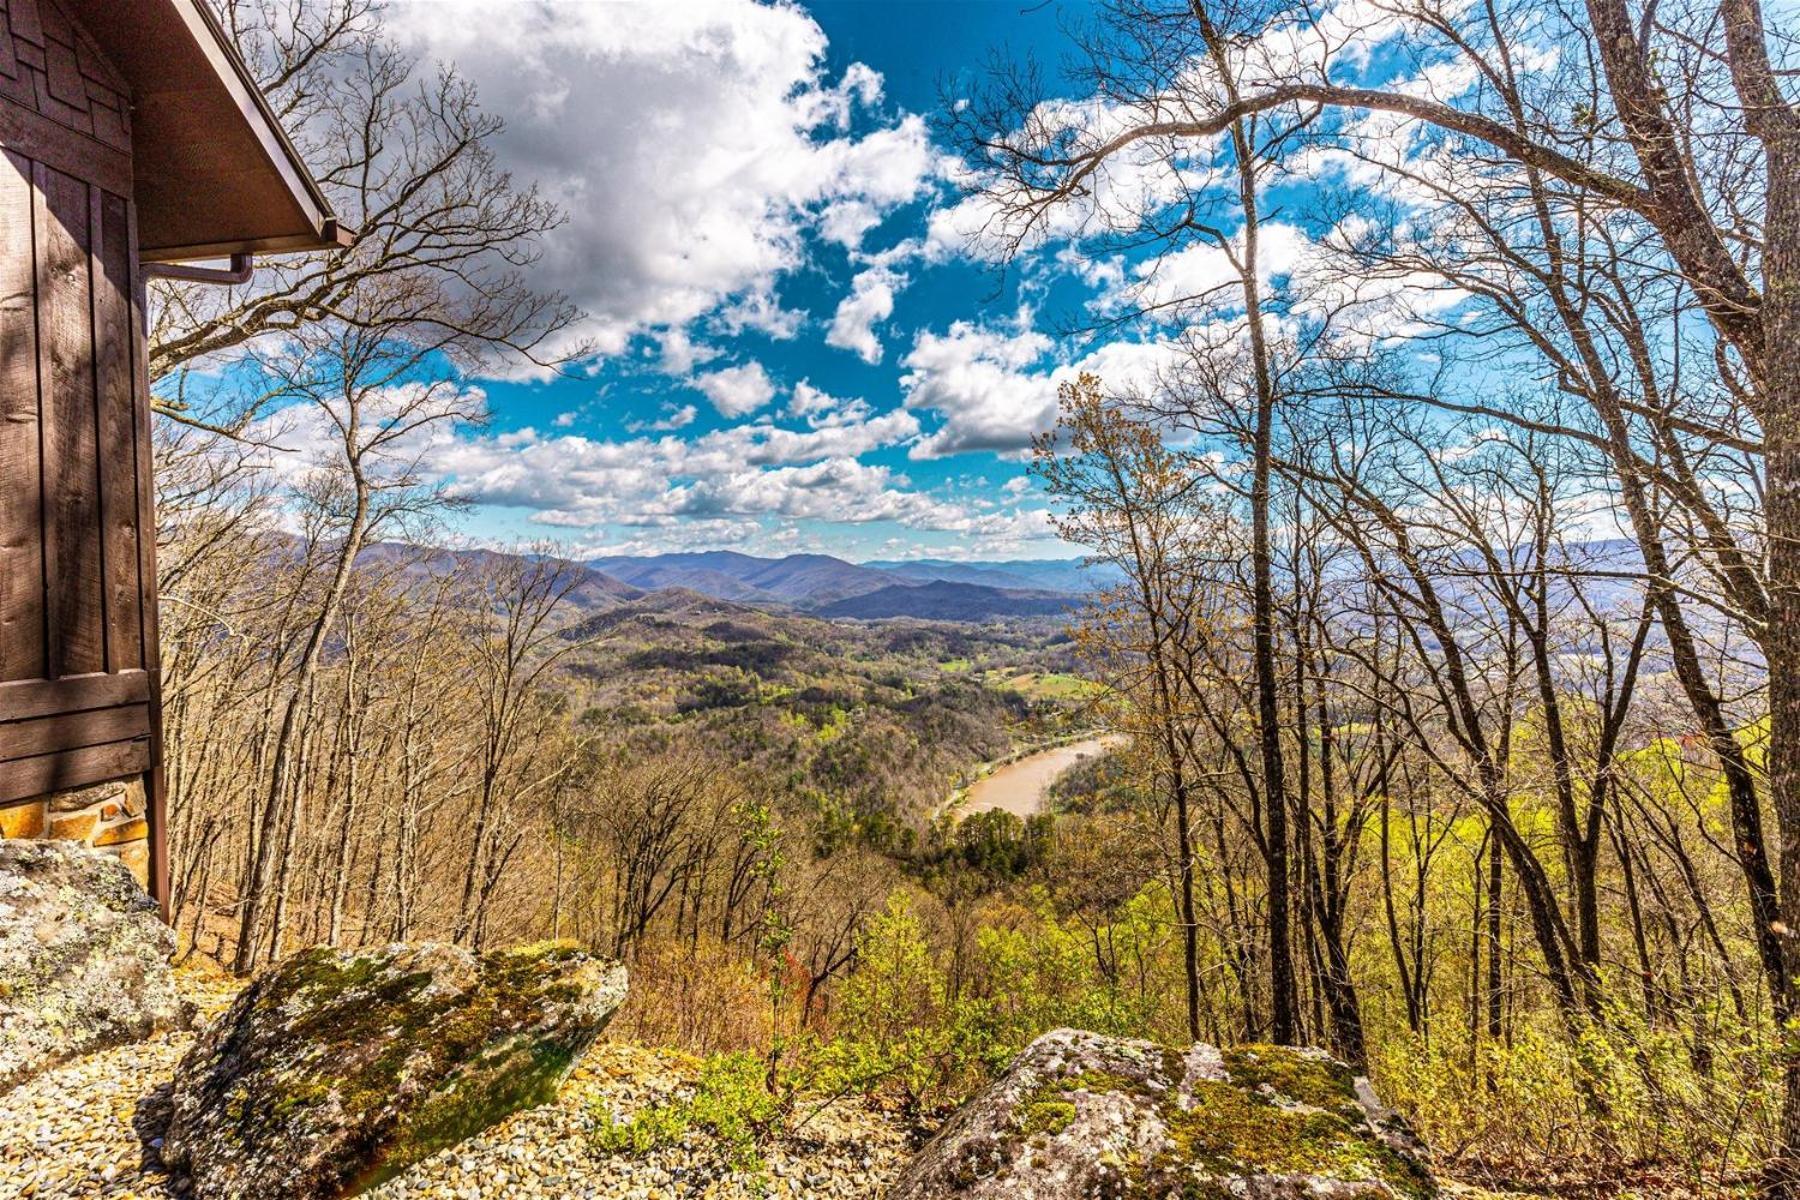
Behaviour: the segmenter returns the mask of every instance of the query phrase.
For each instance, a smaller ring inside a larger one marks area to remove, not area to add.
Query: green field
[[[1068,673],[1026,671],[1009,674],[991,674],[986,681],[992,686],[1009,688],[1032,700],[1078,701],[1095,698],[1106,690],[1103,684]]]

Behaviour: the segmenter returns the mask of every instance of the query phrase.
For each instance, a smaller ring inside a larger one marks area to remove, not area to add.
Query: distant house
[[[144,279],[159,272],[210,282],[243,282],[254,254],[317,250],[349,244],[325,200],[203,0],[0,0],[0,461],[0,836],[78,838],[116,853],[167,903],[148,387],[145,364]],[[230,269],[161,265],[230,257]]]

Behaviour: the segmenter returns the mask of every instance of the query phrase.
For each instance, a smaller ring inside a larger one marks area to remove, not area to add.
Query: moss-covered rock
[[[0,840],[0,1094],[64,1060],[109,1047],[133,1042],[186,1023],[189,1011],[177,993],[169,963],[175,935],[159,918],[156,905],[118,859],[74,842]]]
[[[1198,1044],[1184,1052],[1137,1041],[1060,1029],[1040,1038],[1019,1055],[1003,1076],[964,1107],[909,1165],[891,1194],[892,1200],[1294,1200],[1424,1200],[1437,1194],[1424,1149],[1400,1119],[1380,1105],[1365,1079],[1320,1051],[1261,1045],[1225,1050]]]
[[[544,1104],[625,998],[625,969],[566,944],[548,944],[480,956],[456,947],[431,943],[349,951],[314,949],[295,955],[256,979],[201,1037],[177,1069],[163,1157],[173,1172],[187,1177],[198,1200],[307,1200],[354,1194],[524,1108]]]

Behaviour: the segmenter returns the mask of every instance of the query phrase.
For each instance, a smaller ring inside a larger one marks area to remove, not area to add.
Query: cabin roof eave
[[[335,217],[332,206],[222,27],[203,0],[60,0],[70,15],[80,22],[131,88],[134,192],[138,210],[140,256],[147,261],[172,261],[247,253],[277,254],[335,249],[348,245],[355,235]]]

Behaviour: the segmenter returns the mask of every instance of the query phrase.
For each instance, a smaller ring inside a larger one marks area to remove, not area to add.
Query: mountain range
[[[646,591],[679,588],[743,604],[797,608],[823,616],[872,619],[902,617],[935,620],[972,621],[1052,615],[1067,610],[1100,579],[1077,560],[1027,560],[973,564],[939,560],[881,561],[858,564],[824,554],[799,554],[771,560],[727,550],[638,557],[614,556],[591,560],[585,565],[626,584]]]
[[[868,561],[862,566],[921,582],[940,581],[973,584],[1004,588],[1024,588],[1084,595],[1112,579],[1116,572],[1112,568],[1088,564],[1084,559],[1017,560],[985,563],[969,563],[938,559]]]
[[[875,619],[905,618],[974,623],[1006,619],[1054,616],[1070,610],[1106,577],[1076,560],[1029,560],[971,563],[935,559],[857,563],[818,553],[766,559],[729,550],[641,556],[605,556],[579,564],[585,574],[568,597],[574,608],[586,614],[665,593],[668,599],[700,597],[758,608],[809,612],[826,618]],[[406,573],[424,578],[478,566],[505,555],[498,551],[430,549],[381,543],[364,551],[364,560],[403,563]]]
[[[678,586],[722,599],[745,602],[813,607],[873,591],[895,582],[895,576],[825,555],[797,554],[778,559],[760,558],[727,550],[640,557],[616,556],[590,560],[586,565],[636,588],[652,591]]]
[[[920,583],[894,584],[818,607],[814,611],[817,616],[865,619],[909,618],[957,622],[978,622],[1000,617],[1056,616],[1068,612],[1079,603],[1079,597],[1067,593],[996,588],[984,585],[936,579]]]

